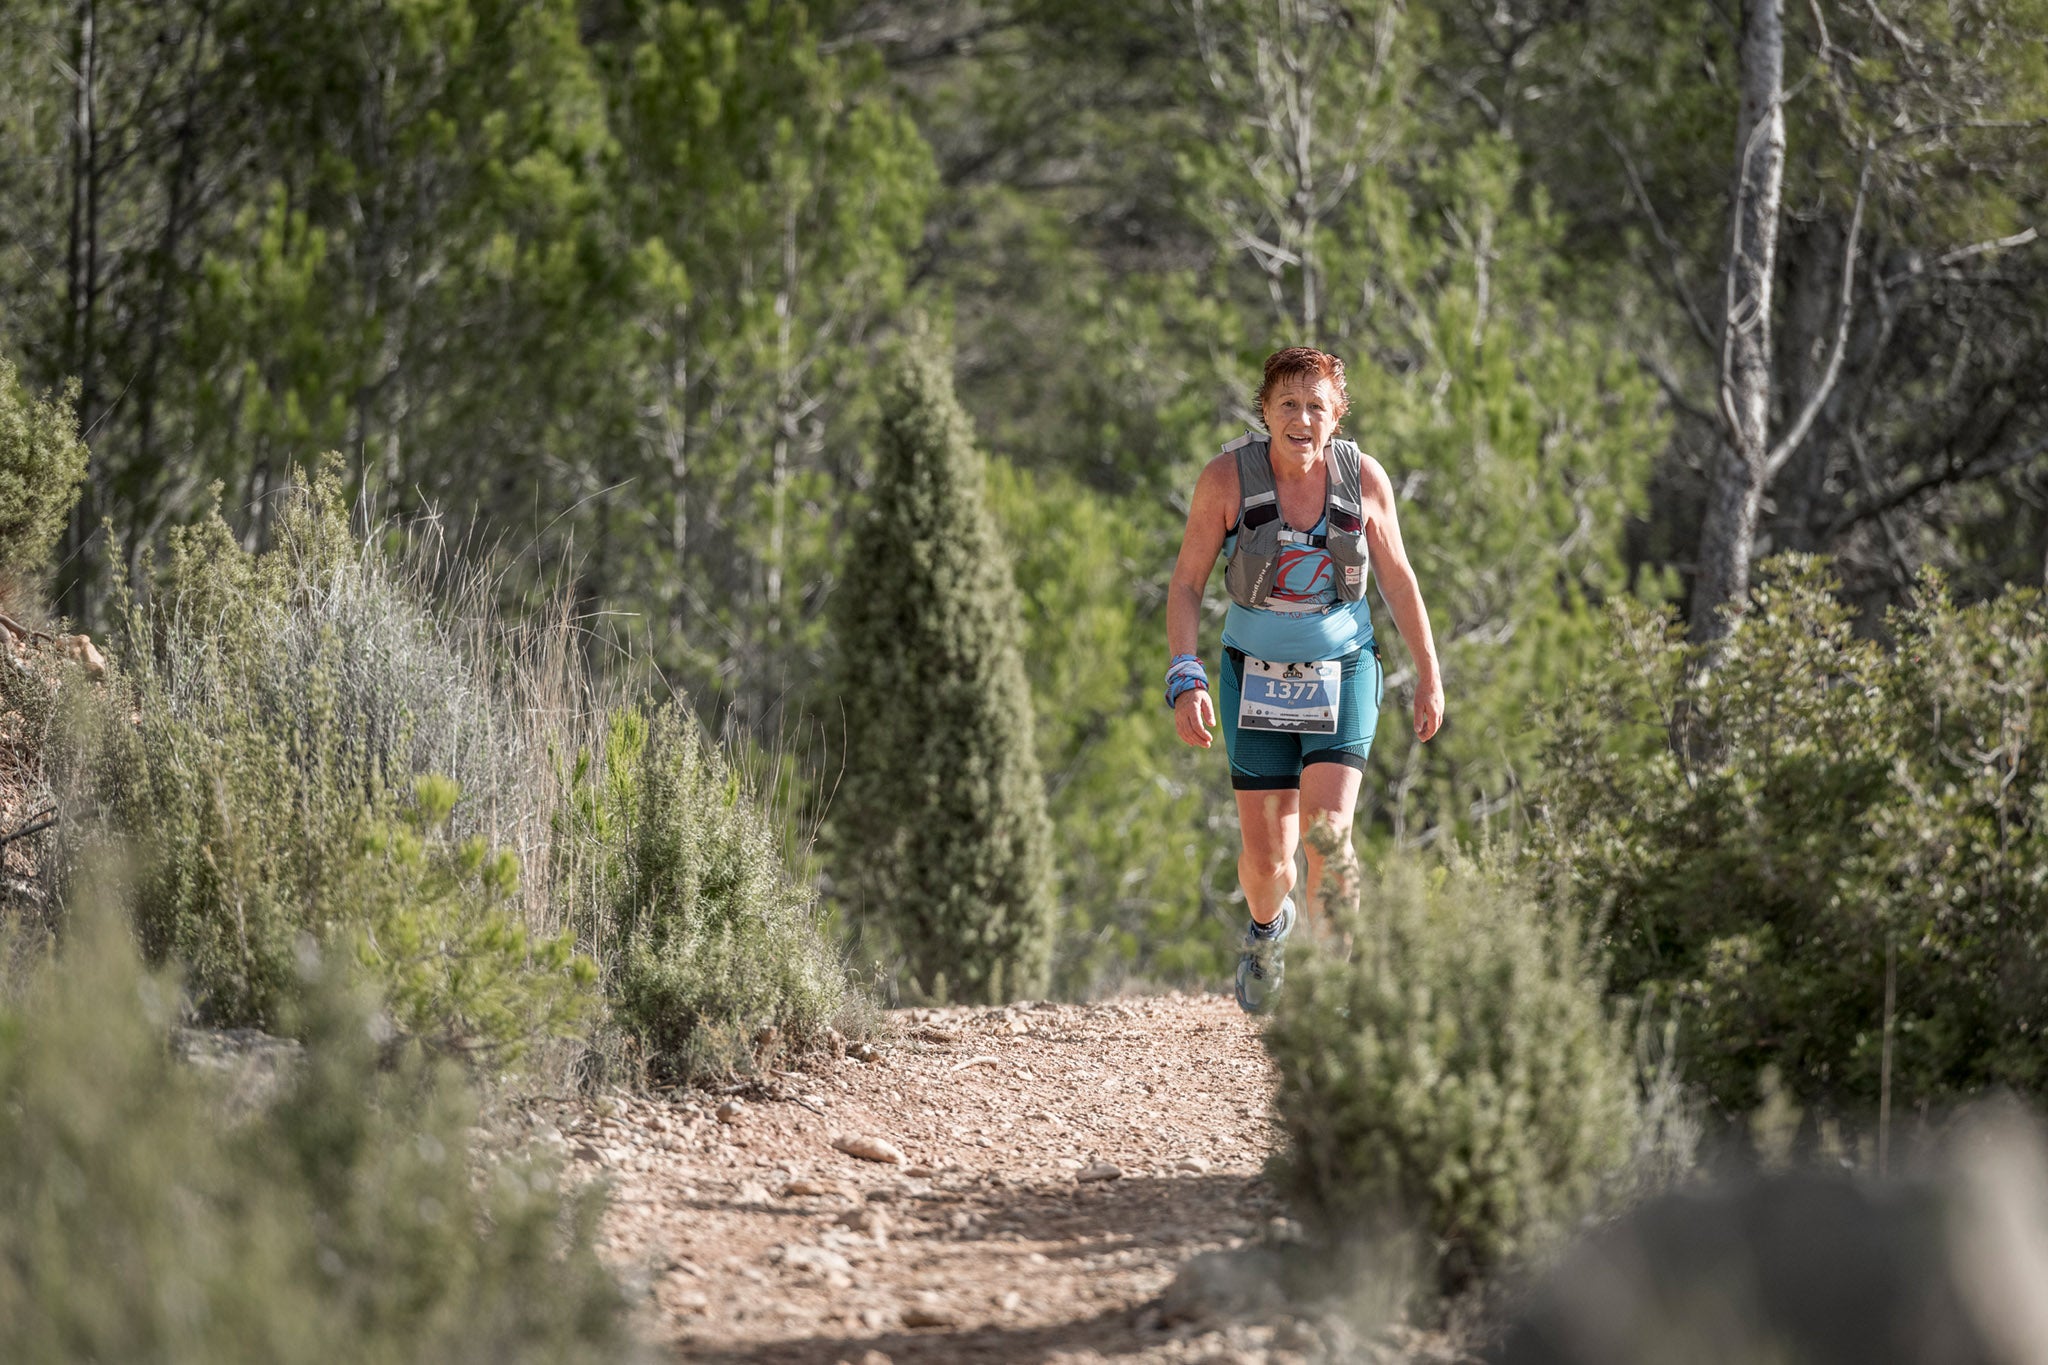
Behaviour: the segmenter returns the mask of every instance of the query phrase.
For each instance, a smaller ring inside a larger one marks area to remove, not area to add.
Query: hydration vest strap
[[[1238,516],[1229,526],[1229,533],[1237,533],[1244,529],[1259,526],[1279,518],[1280,514],[1275,491],[1254,494],[1241,500]]]
[[[1262,605],[1261,610],[1277,614],[1312,616],[1325,614],[1335,608],[1331,605],[1314,602],[1293,602],[1270,598]]]

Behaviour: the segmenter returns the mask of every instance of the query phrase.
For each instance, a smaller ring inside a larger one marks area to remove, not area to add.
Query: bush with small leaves
[[[57,398],[34,399],[22,390],[15,364],[0,354],[0,570],[31,570],[43,567],[72,508],[85,475],[88,452],[78,433],[73,407],[76,385]]]
[[[461,792],[454,782],[434,774],[416,779],[413,807],[401,818],[371,821],[362,832],[362,863],[344,872],[334,893],[348,896],[361,908],[351,927],[358,962],[383,992],[400,1036],[418,1038],[439,1050],[509,1062],[533,1041],[582,1034],[595,1011],[597,970],[592,960],[576,951],[570,928],[544,939],[531,934],[518,915],[514,899],[520,879],[519,859],[509,850],[493,848],[481,835],[454,842],[446,830]]]
[[[458,1069],[377,1044],[377,1014],[307,955],[295,1029],[307,1040],[301,1060],[252,1112],[234,1113],[216,1077],[171,1059],[168,1037],[179,992],[175,979],[145,971],[115,916],[76,911],[63,951],[0,1007],[0,1312],[7,1360],[33,1365],[92,1360],[194,1365],[239,1361],[462,1365],[627,1359],[623,1300],[590,1249],[598,1208],[591,1197],[563,1198],[546,1168],[473,1159],[467,1148],[477,1109]]]
[[[1273,1165],[1277,1185],[1321,1236],[1337,1240],[1417,1233],[1437,1287],[1450,1294],[1539,1249],[1597,1203],[1607,1181],[1626,1170],[1639,1126],[1636,1075],[1625,1032],[1605,1011],[1603,977],[1578,928],[1544,909],[1530,887],[1507,872],[1460,858],[1436,865],[1405,857],[1362,879],[1362,909],[1339,894],[1320,897],[1328,936],[1291,954],[1286,986],[1264,1039],[1279,1076],[1275,1107],[1288,1143]],[[1339,841],[1321,825],[1311,835],[1326,841],[1336,867]]]
[[[1617,990],[1677,1012],[1682,1070],[1732,1119],[1757,1108],[1769,1073],[1818,1117],[1871,1114],[1889,1084],[1894,1106],[1942,1105],[1994,1086],[2048,1095],[2041,1003],[2048,990],[2048,602],[2024,589],[1962,607],[1929,575],[1887,623],[1889,643],[1857,636],[1824,562],[1786,556],[1766,566],[1749,610],[1710,656],[1687,644],[1673,621],[1625,602],[1614,609],[1612,660],[1557,707],[1530,845],[1551,894],[1605,929]]]
[[[351,533],[333,470],[281,493],[272,550],[248,553],[217,516],[173,535],[169,562],[146,572],[117,641],[115,677],[89,698],[81,692],[53,756],[75,841],[66,864],[80,871],[114,833],[134,871],[133,913],[148,958],[180,964],[199,1015],[211,1024],[281,1027],[291,1018],[302,939],[345,950],[386,1001],[398,1036],[497,1064],[548,1038],[586,1035],[608,1003],[610,1021],[658,1073],[690,1076],[754,1061],[761,1029],[800,1049],[833,1025],[864,1029],[865,998],[851,990],[812,893],[786,867],[775,828],[732,764],[683,709],[607,708],[573,651],[504,647],[519,632],[486,615],[466,623]]]
[[[50,757],[74,849],[104,850],[102,832],[115,833],[134,872],[133,915],[149,960],[179,963],[201,1017],[211,1024],[279,1027],[297,990],[296,945],[308,933],[321,945],[351,946],[411,1033],[504,1057],[560,1031],[578,1031],[595,1000],[594,968],[572,952],[568,916],[552,913],[544,891],[521,885],[516,848],[541,846],[552,812],[547,757],[493,673],[387,565],[353,538],[333,470],[312,484],[283,490],[274,549],[248,553],[218,516],[174,534],[168,564],[148,571],[115,642],[116,677],[77,713]]]
[[[704,738],[694,719],[673,703],[649,714],[630,708],[614,713],[603,751],[580,754],[570,780],[570,809],[561,817],[555,873],[562,897],[582,907],[584,933],[599,955],[615,1021],[633,1037],[642,1061],[658,1074],[686,1079],[743,1065],[755,1055],[758,1035],[771,1028],[780,1045],[800,1049],[822,1037],[835,1020],[858,1030],[863,1004],[824,933],[816,895],[785,867],[775,830],[730,762]]]

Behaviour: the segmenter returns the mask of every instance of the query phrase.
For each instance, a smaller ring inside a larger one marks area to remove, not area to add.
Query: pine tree
[[[1032,702],[1019,647],[1020,615],[1010,564],[983,498],[983,467],[944,361],[919,347],[905,355],[885,399],[872,501],[853,538],[836,615],[839,685],[846,725],[846,775],[834,803],[833,836],[839,885],[862,925],[892,937],[918,992],[990,1002],[1044,989],[1051,930],[1050,830],[1033,742]]]

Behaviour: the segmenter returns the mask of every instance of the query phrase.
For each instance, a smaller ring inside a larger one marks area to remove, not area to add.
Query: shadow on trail
[[[980,1189],[969,1197],[974,1207],[1000,1211],[989,1232],[1009,1231],[1028,1240],[1063,1242],[1060,1248],[1041,1248],[1047,1257],[1075,1257],[1101,1254],[1103,1238],[1157,1245],[1163,1250],[1194,1244],[1212,1244],[1229,1236],[1251,1236],[1272,1208],[1272,1197],[1261,1177],[1237,1174],[1193,1174],[1173,1177],[1138,1177],[1094,1184],[1021,1184]]]
[[[968,1361],[1033,1365],[1063,1353],[1090,1352],[1109,1359],[1154,1350],[1170,1338],[1142,1322],[1145,1308],[1172,1273],[1196,1253],[1257,1235],[1273,1207],[1263,1179],[1241,1173],[1128,1178],[1096,1184],[1060,1182],[981,1185],[963,1191],[959,1203],[905,1200],[892,1207],[917,1211],[917,1221],[901,1224],[885,1257],[873,1262],[872,1283],[847,1292],[839,1320],[821,1322],[813,1335],[725,1348],[698,1340],[682,1343],[681,1358],[723,1365],[831,1365],[842,1360],[857,1365],[868,1351],[881,1351],[895,1365]],[[849,1324],[859,1307],[889,1305],[896,1312],[929,1301],[959,1318],[959,1327],[862,1329]],[[945,1224],[947,1209],[968,1209],[982,1221],[965,1231]],[[1011,1291],[1022,1299],[1017,1312],[1005,1312],[998,1304]]]
[[[881,1351],[895,1365],[946,1365],[950,1362],[985,1362],[989,1365],[1030,1365],[1063,1353],[1088,1352],[1107,1358],[1135,1354],[1168,1339],[1164,1333],[1134,1326],[1137,1309],[1120,1307],[1090,1317],[1033,1326],[1008,1327],[993,1325],[955,1330],[899,1330],[874,1334],[829,1335],[766,1344],[730,1352],[688,1351],[685,1358],[708,1365],[832,1365],[841,1360],[857,1365],[869,1350]]]

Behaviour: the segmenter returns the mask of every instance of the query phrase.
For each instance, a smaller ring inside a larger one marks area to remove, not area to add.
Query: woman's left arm
[[[1367,543],[1372,570],[1401,636],[1415,664],[1417,675],[1414,705],[1414,730],[1419,740],[1427,742],[1441,726],[1444,710],[1444,697],[1432,630],[1417,581],[1403,545],[1391,482],[1378,461],[1366,456],[1362,461],[1361,493],[1365,514]]]

